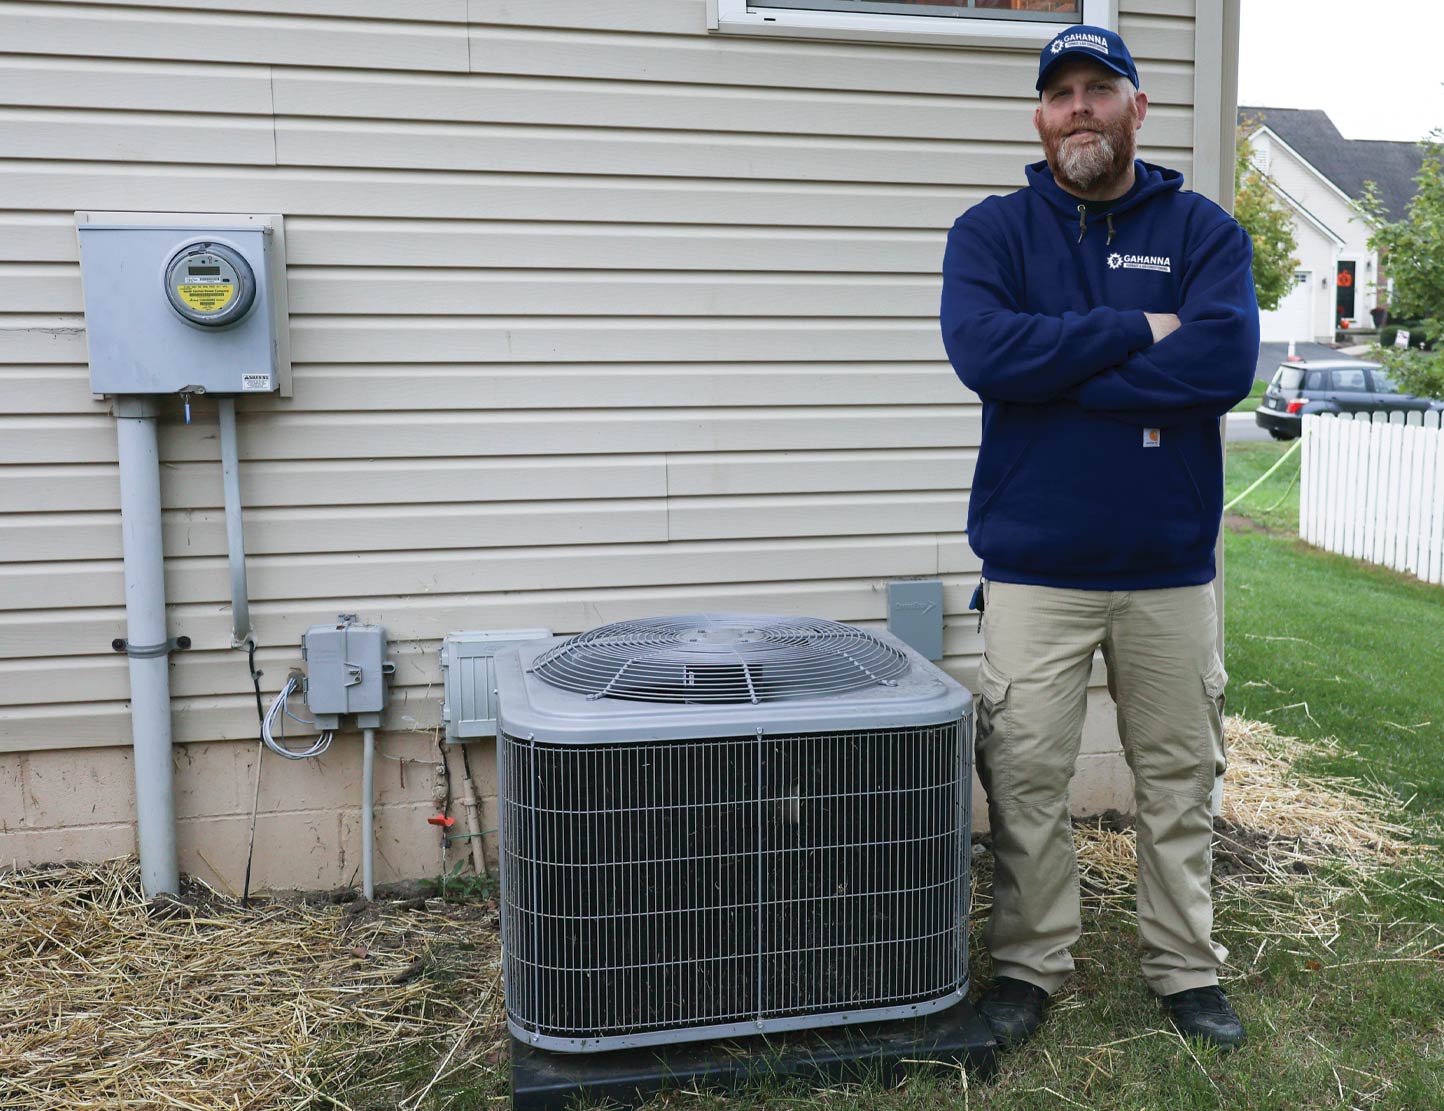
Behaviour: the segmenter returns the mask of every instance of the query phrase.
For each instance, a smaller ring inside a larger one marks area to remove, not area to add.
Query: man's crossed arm
[[[1103,308],[1054,316],[1021,312],[1015,291],[1020,289],[1007,249],[965,218],[952,228],[945,258],[942,315],[944,343],[959,379],[986,400],[1031,404],[1071,401],[1083,408],[1132,423],[1162,425],[1226,413],[1250,389],[1258,350],[1258,319],[1251,272],[1251,247],[1245,233],[1233,221],[1220,225],[1185,261],[1181,307],[1178,315]]]

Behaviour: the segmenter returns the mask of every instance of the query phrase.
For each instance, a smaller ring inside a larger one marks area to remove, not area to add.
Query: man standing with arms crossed
[[[1079,750],[1093,653],[1102,649],[1125,755],[1135,779],[1139,871],[1137,906],[1143,977],[1179,1030],[1227,1049],[1243,1043],[1243,1025],[1216,983],[1226,950],[1211,941],[1212,792],[1225,767],[1222,731],[1224,672],[1217,651],[1214,553],[1223,504],[1219,418],[1250,391],[1260,336],[1248,236],[1226,212],[1200,195],[1183,191],[1181,173],[1135,160],[1136,134],[1148,110],[1131,54],[1117,33],[1078,25],[1057,35],[1041,52],[1034,119],[1047,158],[1027,168],[1028,186],[1005,197],[990,197],[961,216],[950,231],[944,265],[941,320],[945,346],[958,376],[983,402],[983,432],[969,508],[969,542],[983,560],[984,659],[980,671],[976,764],[988,797],[995,856],[995,904],[985,932],[997,977],[977,1006],[1002,1045],[1031,1037],[1074,965],[1069,951],[1082,930],[1067,791]]]

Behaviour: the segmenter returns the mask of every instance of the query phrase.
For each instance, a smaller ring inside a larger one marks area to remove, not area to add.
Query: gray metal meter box
[[[336,624],[310,626],[302,636],[302,655],[307,671],[306,702],[321,729],[337,729],[339,716],[348,714],[375,715],[375,721],[360,721],[362,727],[379,725],[379,716],[386,704],[387,690],[383,676],[392,673],[395,666],[385,660],[386,640],[385,629],[380,626],[354,624],[344,619]]]
[[[290,393],[284,246],[280,216],[200,216],[179,214],[76,213],[92,391],[113,395]]]
[[[551,631],[546,629],[514,629],[453,633],[444,638],[440,652],[444,683],[442,714],[447,742],[460,743],[473,738],[496,736],[495,676],[494,658],[497,653],[525,642],[552,637]]]

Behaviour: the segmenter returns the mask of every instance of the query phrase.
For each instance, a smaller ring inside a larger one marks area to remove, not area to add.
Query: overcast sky
[[[1243,105],[1324,109],[1346,139],[1418,140],[1435,127],[1444,128],[1444,0],[1242,0],[1239,101]]]

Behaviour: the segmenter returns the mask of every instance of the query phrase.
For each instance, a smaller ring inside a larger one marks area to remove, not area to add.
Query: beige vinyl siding
[[[453,629],[543,625],[565,633],[637,615],[712,608],[808,613],[880,627],[888,579],[936,575],[947,584],[946,668],[971,681],[981,644],[966,606],[978,566],[963,533],[980,410],[946,365],[936,326],[937,276],[946,227],[970,203],[1021,184],[1023,164],[1039,157],[1030,122],[1035,58],[1018,52],[707,36],[703,0],[514,4],[491,0],[240,0],[218,13],[141,3],[10,3],[0,15],[0,435],[0,750],[128,745],[126,661],[108,648],[124,631],[113,419],[89,393],[73,209],[277,213],[286,217],[295,397],[242,400],[240,428],[252,608],[268,690],[297,658],[301,630],[344,609],[387,626],[399,666],[387,729],[428,731],[438,720],[438,638]],[[254,738],[249,679],[230,632],[214,408],[201,400],[188,427],[173,404],[162,425],[169,626],[196,646],[173,659],[177,741]],[[1192,173],[1193,4],[1185,0],[1124,0],[1122,22],[1151,98],[1144,155]]]

